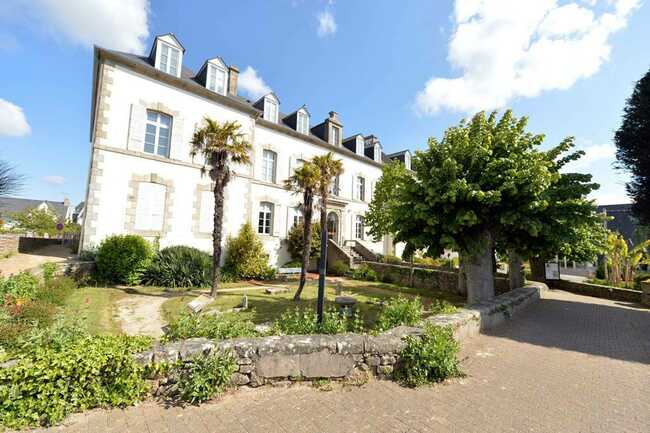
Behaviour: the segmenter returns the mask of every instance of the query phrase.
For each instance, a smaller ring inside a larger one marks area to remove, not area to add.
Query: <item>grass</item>
[[[121,330],[118,323],[114,320],[116,302],[126,295],[123,290],[103,287],[83,287],[73,292],[68,298],[62,310],[65,316],[84,318],[90,333],[95,334],[119,334]]]

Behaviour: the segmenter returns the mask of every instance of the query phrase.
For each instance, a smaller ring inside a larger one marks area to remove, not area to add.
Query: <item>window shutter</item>
[[[199,232],[204,233],[211,233],[213,229],[214,201],[214,196],[212,191],[202,191],[200,199],[200,213],[199,228]]]
[[[150,184],[154,187],[152,188],[153,192],[152,209],[152,214],[151,218],[152,222],[151,226],[151,230],[160,231],[163,229],[164,220],[165,204],[166,187],[164,185],[154,184]]]
[[[280,234],[281,216],[282,210],[282,206],[278,204],[276,204],[271,208],[273,209],[272,216],[273,220],[272,225],[272,234],[275,236],[279,236]]]
[[[184,121],[181,116],[174,116],[172,120],[171,128],[172,128],[171,134],[170,153],[169,151],[170,158],[180,160],[184,159],[189,151],[183,147],[183,131]]]
[[[144,151],[144,138],[146,126],[146,106],[139,104],[132,104],[131,109],[129,127],[127,145],[127,149],[137,151]]]
[[[147,182],[140,182],[138,188],[138,200],[136,207],[135,230],[153,230],[158,231],[162,230],[164,221],[165,202],[166,186]]]

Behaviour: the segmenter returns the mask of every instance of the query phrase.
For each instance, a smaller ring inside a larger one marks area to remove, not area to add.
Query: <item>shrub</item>
[[[304,226],[302,222],[293,226],[290,230],[287,237],[287,246],[290,256],[296,261],[301,262],[304,242],[303,241],[303,234]],[[310,257],[320,257],[320,250],[321,232],[319,223],[312,223],[312,233],[310,249]]]
[[[144,284],[174,288],[181,287],[206,287],[211,285],[212,273],[212,257],[208,254],[195,248],[187,246],[173,246],[165,248],[158,252],[142,278]]]
[[[340,314],[337,309],[330,307],[324,312],[323,319],[323,323],[320,327],[317,322],[317,313],[313,310],[302,309],[297,307],[292,310],[287,310],[274,322],[272,330],[273,334],[291,335],[330,334],[335,334],[349,332],[363,332],[363,320],[357,311],[351,318]]]
[[[43,278],[46,283],[52,280],[57,269],[57,265],[55,263],[49,262],[48,263],[44,263],[41,267],[42,268]]]
[[[459,345],[453,337],[453,333],[449,327],[436,327],[429,324],[425,328],[422,336],[405,336],[406,347],[400,352],[400,361],[395,375],[397,379],[405,385],[413,387],[440,382],[451,377],[457,377],[462,375],[457,356],[459,349]]]
[[[0,281],[0,297],[4,297],[7,295],[20,299],[32,299],[34,298],[39,286],[39,281],[37,277],[28,272],[25,271],[9,277]]]
[[[378,277],[376,272],[369,266],[364,264],[353,270],[352,274],[352,278],[356,280],[373,281],[377,281]]]
[[[431,305],[430,309],[432,314],[450,314],[455,313],[459,310],[457,307],[447,301],[443,300],[435,300]]]
[[[302,265],[301,261],[293,260],[285,263],[284,263],[282,267],[287,268],[300,268]]]
[[[52,319],[56,311],[56,307],[52,304],[41,300],[29,300],[22,304],[17,311],[15,319],[36,326],[47,326],[52,323]]]
[[[193,404],[200,403],[210,399],[220,394],[229,382],[232,376],[237,371],[238,366],[233,357],[229,354],[222,354],[203,355],[196,357],[176,368],[176,372],[172,371],[172,375],[177,374],[178,394],[181,400],[189,402]]]
[[[399,257],[395,255],[389,255],[384,255],[381,260],[385,263],[392,264],[403,264],[403,260]]]
[[[16,366],[0,370],[0,423],[11,428],[18,428],[30,425],[50,425],[61,420],[68,414],[74,411],[102,406],[121,406],[133,404],[140,399],[146,389],[142,367],[133,359],[133,353],[143,350],[150,345],[150,340],[140,337],[112,336],[93,336],[74,340],[56,349],[42,347],[37,349],[28,357],[22,358]]]
[[[271,279],[275,277],[275,270],[268,265],[269,256],[265,251],[262,243],[253,230],[251,224],[247,223],[242,226],[236,237],[229,237],[226,244],[226,250],[227,254],[225,262],[225,269],[240,279]]]
[[[151,246],[145,239],[140,236],[134,235],[115,235],[105,239],[101,244],[97,252],[96,261],[97,272],[99,277],[109,282],[132,285],[140,283],[140,277],[150,264],[153,255]]]
[[[376,322],[378,331],[384,331],[400,325],[413,326],[420,322],[422,313],[422,304],[419,297],[411,298],[402,296],[398,296],[388,300],[386,304],[381,310]]]
[[[82,250],[79,254],[79,260],[84,261],[95,261],[97,253],[97,249],[95,248],[90,248],[86,250]]]
[[[328,271],[329,274],[336,276],[343,276],[347,274],[350,270],[349,265],[344,262],[341,260],[337,260],[333,262]]]
[[[40,300],[56,305],[63,305],[66,299],[78,286],[75,280],[69,277],[62,276],[53,278],[43,284],[38,288],[35,296]]]
[[[171,341],[190,338],[203,337],[213,339],[223,339],[239,337],[248,337],[257,335],[255,330],[255,326],[251,321],[242,319],[232,315],[202,315],[190,313],[184,313],[171,321],[168,326],[164,339]]]

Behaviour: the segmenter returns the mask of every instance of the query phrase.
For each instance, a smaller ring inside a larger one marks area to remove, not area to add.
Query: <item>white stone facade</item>
[[[224,238],[236,234],[244,222],[250,222],[257,232],[261,207],[273,209],[269,233],[259,233],[269,254],[272,266],[280,266],[289,260],[285,239],[293,223],[301,197],[284,190],[283,183],[301,161],[331,151],[343,162],[344,172],[339,181],[340,193],[330,201],[329,209],[339,221],[335,241],[341,244],[348,240],[357,240],[356,216],[363,216],[372,197],[374,185],[381,175],[381,164],[363,155],[356,154],[339,145],[331,145],[312,134],[301,134],[284,124],[281,114],[277,124],[264,120],[263,112],[239,97],[219,94],[201,86],[197,81],[156,70],[159,54],[148,64],[141,58],[96,48],[91,137],[91,161],[81,244],[82,249],[92,248],[112,234],[134,233],[159,242],[160,246],[190,245],[208,252],[212,249],[211,229],[212,206],[209,176],[201,174],[201,164],[190,156],[190,139],[206,115],[221,122],[236,120],[253,146],[251,166],[237,166],[225,194]],[[155,135],[144,136],[149,127],[148,113],[161,113],[171,120],[169,129],[164,124]],[[362,244],[378,253],[390,253],[390,242],[375,242],[364,232]],[[263,166],[265,150],[274,152],[276,166],[271,180]],[[168,133],[167,146],[160,145],[161,156],[146,149],[146,144]],[[365,200],[358,199],[358,177],[364,178]],[[167,40],[173,43],[178,41],[163,35],[156,43]]]

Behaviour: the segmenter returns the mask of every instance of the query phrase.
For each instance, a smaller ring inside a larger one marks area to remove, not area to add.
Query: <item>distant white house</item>
[[[184,65],[185,49],[173,33],[155,37],[150,54],[144,57],[96,47],[94,51],[93,92],[90,135],[91,159],[83,218],[81,249],[96,245],[109,235],[127,233],[139,234],[164,246],[186,244],[208,251],[212,249],[213,198],[210,179],[201,173],[201,159],[190,157],[190,139],[206,115],[222,122],[238,121],[245,136],[254,145],[251,154],[252,165],[235,167],[233,177],[226,190],[224,222],[224,238],[237,233],[243,223],[249,222],[258,233],[274,265],[281,265],[289,260],[285,239],[290,228],[302,219],[299,207],[301,197],[284,190],[283,183],[301,163],[315,156],[331,152],[343,162],[345,173],[335,180],[329,205],[328,222],[332,240],[339,245],[355,245],[379,253],[394,253],[391,239],[374,242],[367,234],[364,217],[384,163],[392,158],[400,160],[410,168],[411,154],[407,151],[386,155],[378,138],[371,134],[354,134],[345,139],[342,119],[332,110],[325,119],[314,125],[312,115],[304,105],[282,112],[280,98],[273,92],[253,102],[239,96],[237,91],[238,69],[216,56],[206,59],[195,74]]]
[[[3,228],[11,228],[14,224],[12,217],[13,214],[22,212],[26,210],[33,209],[45,210],[51,213],[57,220],[64,223],[71,221],[73,213],[73,208],[71,207],[68,198],[61,202],[56,201],[28,199],[21,198],[5,197],[0,199],[0,219],[2,220]]]

